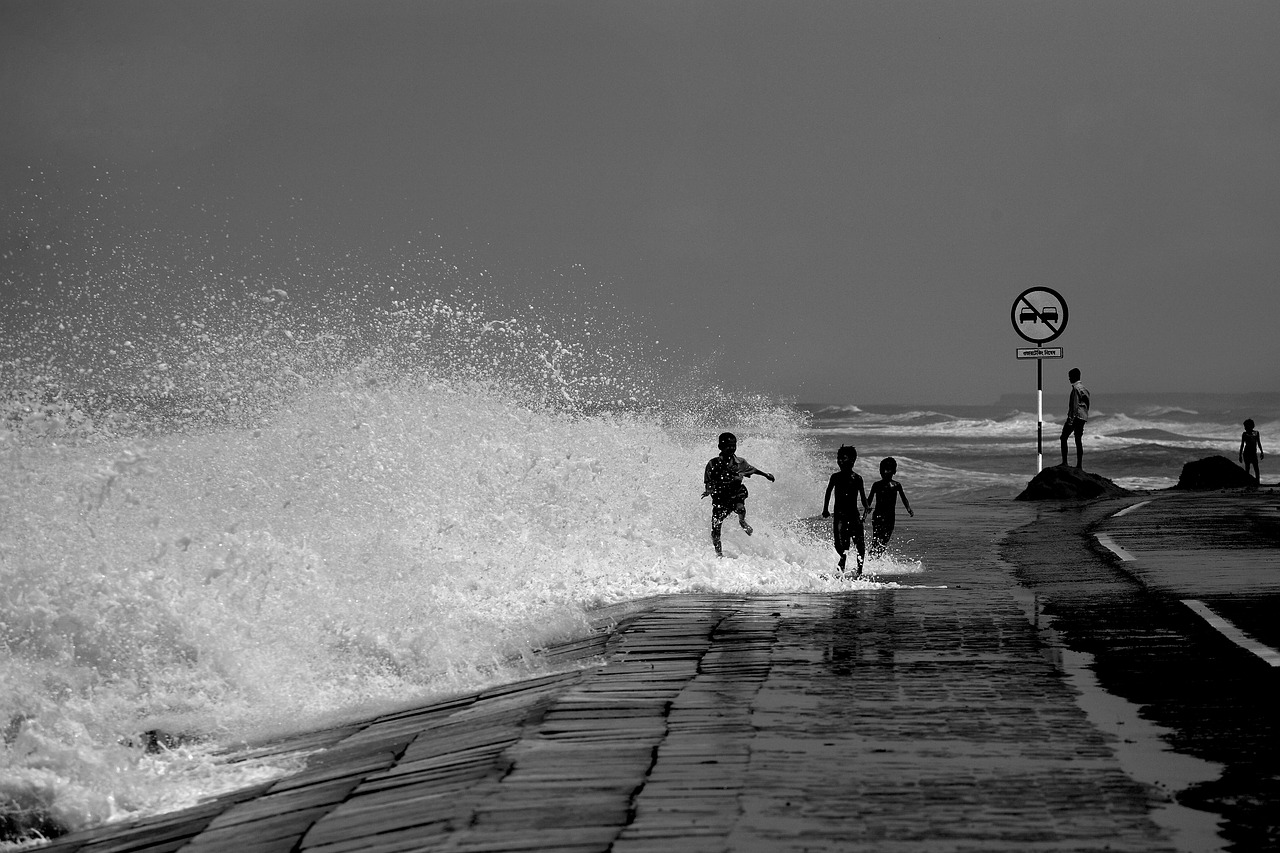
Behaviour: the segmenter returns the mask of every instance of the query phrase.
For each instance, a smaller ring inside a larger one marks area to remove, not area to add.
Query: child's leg
[[[839,556],[838,566],[841,571],[845,568],[846,558],[846,554],[849,544],[849,520],[836,516],[832,518],[833,528],[833,534],[834,546]]]
[[[722,528],[722,522],[733,509],[731,506],[725,505],[713,504],[712,510],[711,531],[711,537],[714,548],[717,555],[722,555],[722,550],[721,536]]]
[[[859,517],[850,521],[852,528],[852,538],[857,554],[857,560],[856,564],[858,575],[862,572],[865,556],[866,547],[862,521]]]
[[[745,503],[740,501],[736,506],[735,509],[739,517],[739,523],[743,530],[750,536],[753,532],[753,528],[746,522],[746,514]]]
[[[880,557],[885,551],[894,527],[894,520],[882,517],[872,516],[872,538],[871,555]]]

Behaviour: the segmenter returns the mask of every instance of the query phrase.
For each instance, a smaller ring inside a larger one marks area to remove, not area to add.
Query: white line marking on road
[[[1207,623],[1236,644],[1259,657],[1273,667],[1280,666],[1280,652],[1259,642],[1219,615],[1199,600],[1182,600],[1183,603],[1204,619]]]
[[[1119,517],[1148,504],[1152,502],[1149,499],[1126,507],[1114,513],[1112,517]]]
[[[1096,537],[1099,543],[1117,555],[1122,561],[1135,561],[1137,558],[1130,554],[1113,541],[1109,535],[1103,534],[1097,534]]]

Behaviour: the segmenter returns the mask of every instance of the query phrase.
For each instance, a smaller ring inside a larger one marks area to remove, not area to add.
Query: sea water
[[[989,404],[977,405],[921,406],[813,403],[798,406],[810,416],[809,428],[825,452],[833,452],[841,443],[857,446],[864,477],[875,478],[881,458],[892,456],[898,461],[900,482],[931,495],[956,499],[977,492],[1017,494],[1040,467],[1061,463],[1060,435],[1070,390],[1064,372],[1058,394],[1046,389],[1043,421],[1038,423],[1034,393],[1008,394]],[[1237,460],[1244,419],[1253,419],[1265,445],[1280,427],[1280,394],[1269,392],[1246,394],[1204,393],[1142,393],[1110,391],[1103,377],[1085,383],[1091,392],[1091,416],[1083,435],[1084,468],[1130,490],[1165,489],[1176,485],[1184,464],[1216,454]],[[1068,439],[1068,464],[1076,464],[1074,439]],[[1263,461],[1263,480],[1268,479]]]
[[[8,843],[189,805],[206,795],[290,772],[299,758],[228,763],[225,751],[239,742],[361,718],[537,671],[537,647],[585,632],[592,607],[663,593],[849,590],[911,583],[928,570],[930,556],[915,549],[910,528],[943,503],[1012,498],[1034,472],[1036,426],[1027,395],[974,406],[880,406],[856,399],[810,405],[721,388],[607,307],[489,299],[487,277],[416,246],[374,257],[297,257],[282,265],[157,233],[107,236],[79,250],[31,239],[6,255],[0,375],[0,832]],[[1233,456],[1244,416],[1274,436],[1280,404],[1275,397],[1123,396],[1097,384],[1086,441],[1086,467],[1133,489],[1171,486],[1183,462],[1216,452]],[[894,550],[859,580],[834,577],[829,528],[818,516],[837,446],[855,444],[869,486],[881,458],[892,455],[918,518],[899,525]],[[723,560],[711,548],[701,474],[723,430],[739,434],[739,453],[778,480],[749,479],[750,538],[728,520]]]
[[[662,593],[849,589],[891,586],[920,571],[919,559],[894,555],[872,562],[868,579],[837,579],[827,529],[814,522],[830,467],[803,411],[784,401],[718,386],[602,304],[562,306],[553,299],[496,300],[485,277],[416,246],[374,257],[300,256],[285,263],[229,254],[161,232],[111,235],[85,245],[30,241],[7,251],[0,348],[0,835],[7,844],[187,806],[211,794],[288,773],[302,757],[229,762],[234,744],[371,716],[538,671],[537,647],[585,633],[594,607]],[[712,549],[701,474],[725,429],[739,434],[739,454],[778,479],[749,479],[750,538],[730,519],[721,560]]]

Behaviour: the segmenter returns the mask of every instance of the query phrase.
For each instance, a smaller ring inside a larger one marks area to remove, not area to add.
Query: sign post
[[[1052,289],[1041,287],[1033,287],[1022,292],[1014,301],[1011,311],[1011,319],[1015,332],[1025,340],[1037,345],[1033,348],[1019,348],[1016,352],[1018,359],[1036,359],[1037,370],[1037,473],[1043,469],[1042,456],[1043,400],[1042,381],[1042,362],[1044,358],[1062,358],[1064,354],[1062,347],[1042,347],[1046,343],[1059,337],[1065,328],[1068,317],[1067,305],[1062,296]]]

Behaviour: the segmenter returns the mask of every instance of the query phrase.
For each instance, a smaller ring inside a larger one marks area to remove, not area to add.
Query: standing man
[[[1082,436],[1085,425],[1089,417],[1090,401],[1090,394],[1081,381],[1081,371],[1077,368],[1071,368],[1068,375],[1071,386],[1067,416],[1061,435],[1061,446],[1062,466],[1067,466],[1067,436],[1074,435],[1076,454],[1076,469],[1082,469],[1083,453]]]

